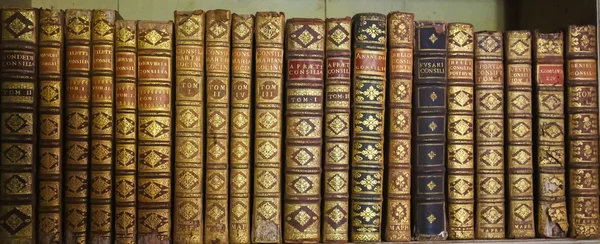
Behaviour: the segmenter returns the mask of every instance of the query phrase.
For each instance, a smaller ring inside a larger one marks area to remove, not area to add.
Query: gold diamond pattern
[[[199,119],[196,115],[196,114],[189,110],[187,110],[181,114],[180,122],[186,127],[188,127],[188,128],[195,124]]]
[[[155,137],[160,133],[162,132],[163,127],[156,122],[157,121],[152,121],[152,123],[148,126],[145,129],[146,132],[153,137]]]
[[[427,187],[431,190],[433,190],[435,188],[436,184],[432,181],[430,181],[427,185]]]
[[[279,34],[279,30],[272,22],[268,22],[268,23],[262,26],[259,30],[260,33],[266,37],[266,39],[271,39]]]
[[[302,149],[296,154],[297,155],[293,158],[301,165],[304,165],[308,163],[311,159],[312,158],[311,156],[306,150]]]
[[[432,159],[436,156],[435,152],[431,151],[427,154],[430,159]]]
[[[345,32],[338,28],[332,33],[330,37],[334,41],[339,45],[341,43],[347,38],[347,34]]]
[[[162,191],[160,187],[156,184],[152,182],[144,189],[144,193],[149,196],[153,199],[157,197],[161,192]]]
[[[309,124],[306,120],[302,120],[296,127],[296,129],[302,136],[306,136],[311,132],[313,128],[311,124]]]
[[[460,195],[464,195],[469,192],[470,187],[468,183],[464,180],[459,180],[454,185],[454,189],[457,191],[455,192],[462,194]]]
[[[434,215],[432,213],[427,219],[430,224],[432,224],[436,219]]]
[[[502,217],[500,212],[495,208],[492,208],[487,211],[486,211],[481,215],[490,223],[495,223]]]
[[[512,130],[516,135],[520,137],[524,137],[525,135],[529,133],[530,129],[527,125],[523,123],[520,123],[515,126],[514,126]]]
[[[436,123],[433,121],[429,124],[429,128],[432,130],[430,131],[434,131],[437,127]]]
[[[524,193],[525,192],[530,188],[531,188],[531,184],[525,179],[519,179],[514,185],[519,191]]]
[[[343,212],[337,208],[334,208],[329,215],[329,218],[334,222],[337,224],[338,224],[343,220],[344,216],[345,216]]]
[[[294,186],[297,191],[301,193],[306,193],[306,191],[310,188],[312,184],[303,177],[300,177],[294,184]]]
[[[147,41],[153,45],[155,45],[162,39],[162,35],[157,32],[156,30],[153,30],[149,32],[144,36]]]
[[[336,117],[330,122],[328,127],[336,134],[339,134],[342,130],[346,128],[346,124],[340,117]]]
[[[429,40],[433,43],[434,43],[439,39],[434,35],[436,34],[432,34],[429,38]]]
[[[300,40],[304,45],[305,46],[309,44],[314,38],[307,30],[305,30],[299,35],[298,36],[298,40]]]
[[[307,224],[310,219],[310,215],[305,212],[306,211],[301,210],[294,218],[299,224],[303,226]]]
[[[104,21],[100,21],[96,23],[94,29],[96,32],[102,36],[109,32],[110,28],[110,26]]]
[[[489,180],[484,183],[481,187],[486,190],[487,190],[488,193],[492,194],[497,193],[497,191],[503,186],[494,178],[490,178]]]
[[[485,154],[482,158],[485,162],[486,163],[491,166],[495,166],[501,163],[502,158],[500,154],[494,150],[490,150],[489,153]]]
[[[15,18],[8,26],[18,37],[19,32],[20,34],[26,27],[26,26],[19,18]]]
[[[526,219],[532,212],[529,207],[528,207],[525,205],[520,205],[515,211],[516,214],[522,219]]]
[[[433,91],[430,95],[431,100],[434,101],[438,98],[437,94],[434,92]]]

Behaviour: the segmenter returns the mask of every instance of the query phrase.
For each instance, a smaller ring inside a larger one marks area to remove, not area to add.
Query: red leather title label
[[[563,85],[564,81],[564,73],[562,64],[541,64],[537,66],[537,83],[547,85]]]
[[[116,101],[117,105],[123,108],[131,108],[135,109],[136,99],[136,94],[137,92],[135,83],[117,83],[116,86]]]
[[[323,80],[323,61],[318,59],[312,60],[302,59],[304,60],[288,60],[288,79],[292,80],[296,79],[307,80]]]
[[[357,75],[374,75],[385,76],[386,68],[386,56],[385,52],[379,51],[374,51],[358,49],[355,52],[354,61],[355,59],[354,70]]]
[[[92,101],[95,102],[103,102],[112,103],[113,87],[113,78],[109,76],[94,76],[92,79]]]
[[[232,73],[245,74],[251,74],[252,68],[252,51],[251,49],[241,48],[236,48],[232,50],[232,60],[231,64],[232,68]]]
[[[350,78],[350,58],[339,57],[335,57],[333,58],[328,58],[327,61],[327,77],[328,79],[333,78]]]
[[[67,56],[66,54],[67,61],[67,69],[75,71],[89,71],[90,67],[90,48],[87,46],[71,46],[67,45]]]
[[[61,54],[59,48],[49,47],[42,47],[39,51],[39,60],[40,74],[60,74],[61,60],[60,62]]]
[[[225,47],[210,47],[206,49],[206,72],[217,72],[228,73],[230,65],[229,56],[229,52],[230,52],[229,48]]]
[[[191,71],[202,72],[204,67],[204,59],[203,61],[204,54],[204,50],[202,47],[194,46],[189,46],[177,45],[176,52],[176,69],[179,71],[187,70]]]
[[[412,71],[413,62],[412,49],[403,49],[395,48],[390,50],[390,60],[391,64],[390,68],[390,72],[395,73],[411,73]]]
[[[171,63],[171,59],[168,57],[153,57],[141,56],[138,58],[139,70],[138,75],[140,80],[148,80],[171,81],[170,77]]]
[[[134,53],[126,52],[117,52],[116,55],[116,77],[120,77],[135,78],[136,72],[135,67],[136,69],[136,56]]]
[[[256,53],[256,72],[281,72],[283,64],[283,50],[274,48],[257,48]]]
[[[94,45],[93,48],[93,70],[112,71],[113,69],[113,50],[112,46],[108,45]]]
[[[151,110],[162,111],[167,111],[171,110],[171,97],[170,93],[171,89],[166,87],[156,87],[140,86],[139,89],[139,101],[138,103],[139,109]]]
[[[596,60],[590,59],[585,59],[583,60],[572,60],[568,61],[568,80],[597,80]]]
[[[448,58],[447,63],[448,61],[447,67],[448,65],[448,79],[473,79],[473,59],[459,58]]]
[[[76,77],[69,77],[67,80],[67,102],[89,102],[90,94],[90,86],[88,78]]]
[[[27,51],[5,50],[2,54],[1,61],[2,59],[2,70],[7,71],[19,72],[28,73],[35,73],[36,66],[35,61],[35,56],[33,52]]]

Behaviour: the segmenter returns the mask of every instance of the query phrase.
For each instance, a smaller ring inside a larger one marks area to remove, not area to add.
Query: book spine
[[[230,54],[231,12],[227,10],[211,10],[206,13],[206,72],[207,76],[206,85],[207,98],[206,99],[207,133],[206,150],[207,154],[206,171],[206,210],[204,230],[204,242],[209,243],[227,243],[229,237],[228,222],[228,204],[229,154],[230,92]]]
[[[137,230],[136,217],[136,187],[137,183],[136,174],[137,169],[136,165],[137,159],[137,138],[136,134],[137,130],[137,60],[136,56],[137,52],[137,27],[135,21],[125,20],[118,20],[115,24],[115,60],[116,64],[115,69],[116,100],[115,109],[115,193],[115,219],[114,223],[115,239],[117,244],[132,244],[136,243],[136,234]]]
[[[569,237],[591,239],[596,238],[600,235],[599,222],[599,207],[598,171],[600,165],[598,161],[598,92],[596,28],[594,25],[568,26],[566,47],[567,73],[567,101],[568,155],[567,159],[569,189]]]
[[[38,188],[38,214],[37,218],[38,228],[38,243],[62,243],[62,224],[63,185],[62,181],[63,167],[63,154],[62,150],[64,137],[63,133],[63,106],[64,92],[63,87],[64,63],[64,12],[60,10],[40,9],[39,54],[39,93],[37,94],[39,103],[39,113],[38,117],[39,131],[38,168],[39,175]]]
[[[281,216],[282,212],[281,205],[281,193],[280,186],[281,182],[282,139],[283,77],[284,31],[285,13],[269,12],[257,12],[254,29],[256,41],[254,55],[256,59],[255,70],[256,93],[255,110],[256,121],[255,125],[254,150],[254,194],[252,238],[252,243],[276,243],[281,242]]]
[[[351,204],[351,242],[377,242],[381,240],[383,173],[384,175],[384,127],[386,68],[387,23],[385,15],[374,13],[361,13],[354,16],[352,20],[353,26],[353,92],[352,147]]]
[[[508,204],[506,212],[508,238],[535,238],[533,190],[533,181],[532,134],[532,98],[531,35],[530,31],[509,31],[505,33],[506,78],[505,85],[507,89],[505,94],[506,100],[506,137],[508,146],[505,150],[508,174],[507,181],[508,200]]]
[[[175,164],[174,235],[174,243],[203,243],[203,183],[204,143],[204,64],[205,12],[201,10],[195,11],[178,11],[174,12],[176,41],[175,48],[175,80],[176,92],[175,101],[176,105]]]
[[[411,124],[413,65],[414,33],[414,13],[390,12],[387,17],[389,33],[388,46],[389,57],[387,61],[388,75],[388,91],[387,102],[389,109],[386,116],[389,122],[387,143],[388,147],[387,164],[387,176],[389,180],[387,195],[387,204],[386,241],[395,242],[401,241],[405,242],[411,240],[410,191],[411,171],[410,166],[411,152]]]
[[[2,152],[2,157],[0,161],[0,187],[0,242],[7,243],[36,243],[37,225],[36,207],[37,185],[36,165],[37,153],[37,102],[38,76],[38,9],[28,9],[5,8],[1,10],[2,35],[0,49],[1,64],[0,75],[1,109],[0,116],[2,124],[0,132],[0,145]]]
[[[91,60],[91,27],[92,15],[91,10],[68,9],[66,13],[65,21],[66,25],[66,105],[65,150],[66,154],[65,167],[65,205],[64,214],[65,218],[64,225],[65,230],[64,241],[69,242],[85,243],[87,239],[88,223],[88,173],[90,161],[89,157],[90,151],[89,145],[90,141],[89,127],[91,88],[90,78]]]
[[[287,21],[286,30],[287,49],[286,54],[287,73],[286,86],[286,115],[285,168],[284,243],[316,243],[320,242],[321,202],[321,177],[323,107],[324,78],[323,67],[325,52],[325,22],[320,19],[304,19],[296,18]]]
[[[447,100],[448,117],[447,122],[447,156],[448,222],[448,231],[449,239],[460,240],[474,239],[475,235],[474,215],[475,211],[474,200],[475,191],[474,166],[474,126],[475,122],[474,111],[474,83],[473,64],[474,40],[473,25],[465,23],[449,23],[447,27],[448,31],[448,40],[447,47],[448,51],[447,64],[448,91]]]
[[[102,240],[112,242],[113,202],[112,198],[114,175],[113,177],[114,123],[114,55],[115,10],[93,10],[92,15],[92,71],[91,94],[91,152],[90,195],[90,225],[92,237],[91,241]]]
[[[231,123],[230,128],[231,132],[230,145],[230,170],[231,174],[230,178],[229,239],[230,243],[237,243],[241,244],[250,242],[250,223],[251,217],[249,209],[251,208],[250,198],[251,174],[251,150],[252,142],[251,138],[252,105],[252,94],[253,40],[252,29],[254,25],[254,16],[233,14],[232,17],[232,32],[231,71],[232,78],[231,85]]]
[[[414,61],[414,67],[416,75],[413,88],[413,126],[412,130],[414,135],[412,151],[413,170],[414,174],[412,188],[414,193],[412,210],[414,238],[419,241],[444,240],[448,237],[445,193],[446,118],[447,114],[446,96],[447,90],[447,32],[445,22],[420,21],[415,23],[415,35],[416,47]]]
[[[567,209],[565,195],[566,184],[565,182],[564,101],[563,41],[563,32],[547,33],[541,33],[536,31],[534,37],[535,71],[535,100],[534,105],[537,130],[534,130],[537,148],[532,156],[522,152],[522,158],[533,157],[536,164],[536,176],[539,188],[538,192],[537,235],[548,238],[559,238],[566,237],[568,229]]]
[[[350,171],[349,167],[350,155],[350,123],[351,74],[350,70],[351,58],[351,17],[336,19],[332,18],[326,19],[326,73],[325,116],[324,122],[325,126],[324,167],[324,181],[323,238],[323,242],[348,242],[349,197],[348,186]]]
[[[477,142],[476,149],[476,186],[477,191],[476,214],[476,239],[492,239],[505,238],[504,162],[504,82],[503,49],[502,33],[494,31],[475,32],[475,71],[476,101],[476,138]]]
[[[138,156],[137,203],[138,243],[147,243],[171,240],[171,211],[172,203],[171,199],[172,155],[172,73],[172,39],[173,23],[169,21],[139,21],[137,26],[138,32],[138,112],[137,117],[138,127]]]

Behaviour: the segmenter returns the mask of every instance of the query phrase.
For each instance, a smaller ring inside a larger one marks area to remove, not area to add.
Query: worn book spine
[[[569,236],[575,238],[589,239],[598,238],[600,234],[599,223],[599,207],[598,171],[600,165],[598,159],[598,111],[598,92],[596,28],[594,25],[585,25],[575,26],[568,26],[566,47],[567,91],[567,104],[568,152],[567,156],[569,200]]]
[[[448,93],[447,98],[447,154],[448,224],[448,239],[461,240],[474,239],[475,235],[474,200],[475,191],[474,166],[474,126],[475,122],[474,113],[474,75],[473,70],[474,36],[473,25],[466,23],[448,23],[448,40],[447,47],[448,51],[447,64]]]
[[[92,15],[92,65],[91,98],[91,146],[90,201],[90,215],[91,241],[105,241],[112,242],[113,204],[113,177],[114,123],[114,55],[115,10],[93,10]]]
[[[254,55],[256,61],[255,68],[256,95],[255,104],[254,157],[254,195],[252,233],[252,243],[278,243],[282,241],[281,228],[282,221],[281,194],[282,140],[283,76],[284,34],[284,27],[285,17],[284,13],[270,12],[257,12],[254,29],[254,33],[256,40]]]
[[[492,239],[505,238],[505,223],[504,172],[504,84],[503,43],[502,33],[497,31],[483,31],[475,33],[475,64],[476,114],[476,187],[477,191],[476,198],[476,239]]]
[[[533,160],[532,137],[533,133],[532,112],[532,80],[531,31],[509,31],[505,32],[506,73],[505,90],[506,104],[506,137],[508,146],[505,148],[507,176],[507,186],[508,195],[506,211],[507,229],[507,237],[522,239],[535,237],[533,185]]]
[[[390,12],[387,18],[389,31],[387,68],[388,74],[388,88],[387,104],[389,109],[387,115],[389,123],[387,137],[388,152],[387,157],[387,176],[389,180],[387,194],[387,215],[385,240],[390,242],[411,241],[410,191],[411,171],[410,166],[411,152],[411,124],[413,65],[414,33],[414,13]]]
[[[138,243],[157,243],[171,240],[171,226],[172,222],[171,211],[172,203],[171,199],[172,155],[172,74],[172,39],[173,23],[169,21],[139,21],[137,26],[138,36],[138,83],[137,87],[138,93],[138,112],[137,116],[138,130],[138,146],[137,203]]]
[[[207,155],[206,168],[206,210],[204,230],[204,242],[209,243],[228,243],[229,234],[228,227],[228,208],[229,150],[230,96],[230,64],[231,10],[210,10],[206,14],[206,91],[207,95],[206,100],[207,133],[206,148]]]
[[[445,194],[446,119],[447,113],[446,99],[447,95],[447,33],[446,24],[441,22],[419,21],[415,23],[415,37],[416,47],[414,61],[414,71],[416,75],[413,87],[413,116],[412,120],[413,128],[412,163],[413,161],[412,171],[414,176],[412,181],[413,205],[411,209],[413,218],[413,234],[415,239],[419,241],[445,240],[448,236]]]
[[[320,242],[321,222],[321,172],[322,146],[323,102],[324,82],[323,67],[325,52],[325,22],[320,19],[309,19],[295,18],[287,21],[286,28],[286,41],[287,45],[286,58],[287,71],[286,92],[285,173],[284,224],[284,243],[316,243]]]
[[[90,161],[89,157],[90,153],[90,132],[89,127],[90,123],[91,79],[90,73],[91,69],[91,27],[92,15],[91,10],[69,9],[65,13],[66,35],[66,83],[65,87],[66,93],[66,102],[65,148],[65,170],[64,177],[65,191],[64,227],[65,231],[64,242],[86,243],[88,227],[88,184],[89,180],[88,175]]]
[[[63,125],[63,104],[64,92],[63,87],[64,63],[64,12],[60,10],[41,9],[39,25],[39,64],[38,68],[39,82],[38,98],[39,104],[39,113],[38,117],[39,131],[38,168],[39,176],[38,187],[38,214],[37,218],[38,224],[37,237],[38,243],[62,243],[63,237],[62,221],[64,218],[62,209],[63,199],[63,185],[62,181],[63,167],[63,154],[62,149],[64,136]]]
[[[201,10],[193,11],[175,11],[174,15],[175,25],[175,85],[176,89],[175,102],[176,106],[175,117],[175,160],[174,171],[175,175],[174,182],[175,193],[173,218],[174,231],[173,236],[174,243],[203,243],[203,196],[204,128],[204,60],[205,12]]]
[[[534,79],[534,93],[535,124],[537,128],[534,132],[536,149],[532,155],[523,154],[522,158],[533,157],[535,165],[537,184],[539,188],[537,192],[537,235],[546,238],[559,238],[566,237],[568,229],[567,209],[565,196],[566,186],[565,178],[564,105],[563,37],[563,32],[543,33],[536,31],[534,35],[535,74]]]
[[[359,13],[352,18],[353,30],[353,92],[352,105],[353,109],[352,130],[352,164],[351,187],[352,191],[351,200],[351,242],[381,242],[383,176],[384,172],[384,129],[386,66],[387,23],[385,15],[376,13]]]
[[[251,124],[253,120],[252,105],[252,92],[253,86],[252,81],[253,55],[252,51],[253,47],[253,36],[252,29],[254,26],[254,16],[243,14],[232,14],[232,31],[231,70],[232,81],[231,82],[231,119],[230,128],[231,132],[230,145],[230,187],[229,230],[229,242],[242,244],[250,242],[250,229],[251,213],[249,210],[251,207],[250,199],[251,191],[251,148],[252,144],[251,135]]]
[[[4,8],[0,11],[2,35],[0,49],[1,64],[0,75],[0,110],[1,125],[0,136],[1,151],[0,166],[0,243],[35,243],[37,233],[36,199],[37,195],[37,139],[38,125],[37,121],[38,57],[38,9]]]
[[[115,166],[115,201],[115,211],[114,220],[115,239],[117,244],[132,244],[136,243],[136,234],[137,230],[136,217],[136,188],[137,182],[136,177],[137,169],[136,165],[137,159],[137,138],[136,134],[137,130],[137,60],[136,56],[137,52],[137,30],[136,21],[126,20],[117,20],[115,23],[115,88],[116,92],[115,99]]]
[[[348,186],[350,171],[349,167],[350,157],[350,121],[351,73],[350,69],[351,59],[351,17],[344,18],[327,18],[326,23],[326,62],[325,115],[324,126],[325,134],[324,141],[325,145],[323,154],[324,160],[324,186],[323,231],[322,238],[323,242],[348,242],[349,197]]]

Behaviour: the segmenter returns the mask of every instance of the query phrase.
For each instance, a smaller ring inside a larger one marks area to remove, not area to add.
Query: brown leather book
[[[64,136],[63,125],[64,71],[64,12],[60,10],[40,9],[39,30],[39,88],[38,92],[39,110],[38,120],[39,128],[38,170],[39,174],[38,189],[38,243],[62,243],[62,222],[64,218],[62,209],[63,199],[63,184],[62,180],[63,168],[63,154],[62,149]]]
[[[503,42],[502,33],[497,31],[483,31],[475,33],[475,57],[476,119],[476,187],[477,191],[476,206],[476,239],[494,239],[505,238],[504,157],[504,97],[503,93],[504,85]]]
[[[117,244],[131,244],[136,243],[136,234],[137,230],[136,217],[136,185],[137,140],[136,132],[137,130],[137,90],[136,86],[137,80],[137,30],[136,21],[126,20],[117,20],[115,23],[115,84],[116,88],[115,109],[115,186],[115,222],[114,220],[115,239]]]
[[[320,242],[321,202],[321,166],[323,110],[324,71],[323,67],[325,52],[325,22],[320,19],[311,19],[295,18],[287,21],[286,28],[286,40],[287,44],[286,61],[287,68],[286,91],[286,115],[285,168],[284,231],[284,243],[316,243]]]
[[[253,39],[254,15],[244,15],[232,14],[232,31],[231,70],[232,81],[231,82],[231,118],[230,129],[231,133],[230,144],[230,175],[229,242],[242,244],[250,242],[250,222],[251,218],[250,211],[251,205],[250,201],[251,171],[251,148],[252,144],[251,135],[251,122],[253,121],[252,104],[252,93],[253,55],[252,51],[253,45]]]
[[[150,243],[171,240],[171,210],[172,204],[171,193],[172,185],[171,181],[172,173],[172,103],[172,55],[173,25],[172,21],[138,21],[138,87],[138,112],[137,116],[138,128],[138,160],[137,167],[138,171],[137,186],[137,215],[138,233],[137,237],[139,243]]]
[[[1,64],[0,75],[1,120],[0,141],[2,148],[2,158],[0,162],[0,181],[0,243],[35,243],[37,231],[36,214],[37,179],[36,170],[38,126],[37,120],[38,64],[38,31],[39,27],[38,18],[38,9],[5,8],[0,11],[2,34],[0,49]]]
[[[112,242],[113,212],[112,199],[114,178],[113,174],[114,126],[114,63],[115,10],[93,10],[92,15],[92,65],[91,100],[91,142],[90,207],[90,214],[91,242]]]
[[[506,77],[505,83],[506,89],[506,132],[507,146],[505,151],[508,174],[507,181],[508,200],[506,208],[507,232],[507,238],[535,238],[533,190],[533,160],[532,137],[533,133],[532,112],[532,99],[531,38],[531,33],[527,31],[507,31],[505,35]]]
[[[204,243],[227,243],[229,238],[228,225],[228,217],[229,209],[228,202],[229,176],[228,172],[229,156],[230,86],[231,11],[218,9],[207,11],[206,16],[206,105],[207,127],[206,150],[207,154],[206,167],[206,207],[204,229]]]
[[[281,190],[282,132],[283,84],[284,27],[285,19],[284,13],[270,12],[257,12],[254,29],[256,41],[254,55],[256,61],[255,68],[256,95],[255,104],[254,161],[254,195],[252,233],[252,243],[281,243],[281,216],[282,212],[281,203]]]
[[[567,107],[568,149],[567,164],[569,175],[568,179],[569,185],[569,236],[580,239],[592,239],[600,237],[599,214],[599,200],[598,171],[600,165],[598,159],[598,115],[598,89],[596,27],[592,25],[572,25],[568,27],[566,42],[567,98]]]
[[[537,128],[534,132],[536,148],[533,155],[522,153],[522,158],[533,157],[535,165],[538,189],[537,194],[538,203],[536,222],[538,236],[549,238],[557,238],[566,237],[568,229],[567,210],[565,195],[566,185],[565,179],[564,106],[564,82],[563,59],[563,32],[543,33],[536,31],[534,36],[535,86],[534,104],[535,112],[535,124]]]
[[[385,240],[390,242],[411,241],[410,189],[411,173],[410,165],[411,153],[411,125],[413,62],[414,36],[414,13],[390,12],[387,17],[389,33],[388,42],[388,58],[387,62],[388,72],[388,91],[387,100],[388,108],[387,115],[389,123],[387,137],[388,152],[387,159],[387,176],[389,180],[387,195],[387,208],[386,235]]]
[[[64,242],[86,243],[88,226],[88,172],[90,165],[90,131],[89,127],[90,123],[91,79],[90,75],[92,54],[91,49],[91,28],[92,10],[70,9],[65,13],[66,35],[66,96],[65,152],[65,174],[64,178],[65,188],[64,230],[65,228]]]
[[[353,67],[352,88],[353,99],[352,106],[353,111],[352,126],[352,162],[351,187],[352,191],[351,200],[351,242],[377,242],[381,241],[383,198],[384,137],[386,68],[387,19],[385,15],[376,13],[358,13],[352,17]]]
[[[176,94],[175,99],[176,107],[175,124],[175,173],[174,226],[174,243],[203,243],[203,156],[204,106],[203,102],[204,84],[204,41],[205,13],[201,10],[193,11],[175,11],[175,73]]]
[[[474,127],[475,123],[474,110],[474,68],[473,64],[474,40],[473,25],[466,23],[448,23],[447,64],[448,89],[447,102],[448,113],[447,118],[447,163],[448,233],[449,239],[461,240],[474,239],[475,235],[475,214],[474,197],[475,193],[474,160]]]
[[[350,157],[350,106],[351,74],[350,70],[351,58],[351,17],[344,18],[327,18],[326,23],[326,62],[325,121],[325,143],[323,155],[325,161],[324,166],[324,188],[323,231],[322,238],[324,242],[348,242],[349,199],[348,184],[350,171],[349,167]]]

